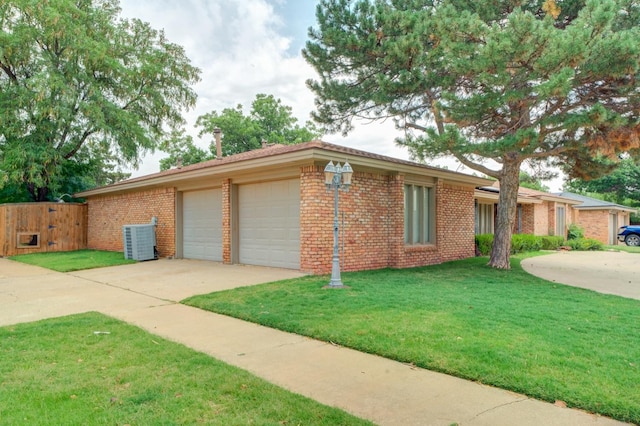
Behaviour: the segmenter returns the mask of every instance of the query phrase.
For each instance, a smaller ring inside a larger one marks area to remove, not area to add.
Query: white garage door
[[[222,194],[221,189],[183,192],[183,258],[196,259],[222,261]]]
[[[299,180],[282,181],[245,185],[240,186],[238,190],[239,220],[239,263],[296,269],[300,269],[300,187]]]

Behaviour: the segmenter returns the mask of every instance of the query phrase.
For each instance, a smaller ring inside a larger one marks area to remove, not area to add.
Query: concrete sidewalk
[[[181,305],[174,302],[188,295],[300,275],[296,272],[279,269],[221,265],[209,262],[167,260],[67,274],[63,274],[21,264],[0,258],[0,326],[87,311],[99,311],[139,326],[151,332],[213,356],[228,363],[245,369],[275,384],[382,425],[536,425],[619,425],[623,423],[606,418],[530,399],[525,396],[417,368],[374,356]]]

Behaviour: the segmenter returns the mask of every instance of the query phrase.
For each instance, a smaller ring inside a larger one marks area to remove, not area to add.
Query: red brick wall
[[[222,259],[225,264],[232,264],[232,234],[231,230],[232,222],[231,194],[232,186],[231,179],[226,179],[223,181],[222,192]]]
[[[521,234],[535,234],[535,227],[534,204],[521,204]],[[517,227],[517,221],[516,224]]]
[[[376,269],[387,267],[405,268],[470,257],[474,255],[474,188],[444,184],[440,180],[434,187],[436,202],[436,244],[404,245],[404,177],[356,172],[349,192],[339,191],[339,227],[341,268],[345,271]],[[122,251],[122,225],[149,223],[152,216],[158,217],[157,239],[160,256],[175,256],[176,188],[165,188],[127,194],[91,197],[89,204],[88,247],[98,249]],[[319,166],[306,166],[301,169],[300,182],[301,199],[300,204],[300,262],[302,271],[319,274],[331,272],[333,246],[334,192],[325,190],[323,168]],[[232,262],[232,244],[231,179],[223,181],[223,259],[226,264]]]
[[[435,188],[436,194],[436,244],[418,245],[404,245],[404,177],[355,172],[349,192],[339,192],[340,259],[342,271],[377,269],[387,267],[404,268],[439,263],[444,261],[474,256],[474,217],[473,188],[437,184]],[[309,166],[301,170],[301,222],[300,227],[301,249],[301,270],[314,273],[327,273],[331,271],[333,242],[334,191],[327,192],[324,183],[324,175],[321,167]]]
[[[389,208],[389,177],[385,176],[355,172],[353,178],[353,183],[347,192],[339,190],[339,247],[342,270],[347,271],[384,268],[389,265],[389,246],[388,242],[390,233]],[[335,194],[333,190],[327,191],[324,181],[323,168],[316,166],[302,167],[300,185],[301,197],[300,208],[301,270],[314,273],[326,273],[331,272],[333,249],[334,200]]]
[[[598,240],[605,244],[608,244],[609,228],[609,215],[608,211],[600,210],[595,210],[591,211],[587,210],[579,211],[577,218],[577,224],[584,229],[584,236],[587,238],[593,238]]]
[[[175,256],[175,215],[176,193],[175,188],[162,188],[133,193],[91,197],[88,201],[88,248],[102,250],[123,251],[122,225],[150,223],[153,216],[158,217],[158,225],[156,229],[157,248],[161,257]]]
[[[437,186],[437,208],[438,247],[442,262],[475,256],[475,248],[474,227],[475,223],[474,200],[474,188],[470,187],[447,185],[447,184]]]

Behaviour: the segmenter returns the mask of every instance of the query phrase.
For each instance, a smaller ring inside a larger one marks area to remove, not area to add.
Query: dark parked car
[[[620,227],[618,234],[618,241],[623,242],[628,246],[640,246],[640,225],[630,225],[628,226],[624,226]]]

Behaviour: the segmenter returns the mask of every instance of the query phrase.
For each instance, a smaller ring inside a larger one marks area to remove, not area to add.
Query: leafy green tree
[[[192,137],[181,132],[176,132],[171,133],[170,137],[163,142],[160,149],[169,154],[169,157],[160,160],[160,170],[167,170],[174,166],[183,165],[195,164],[212,158],[211,153],[205,150],[200,148],[195,145]]]
[[[136,165],[142,154],[154,150],[166,131],[180,126],[183,122],[181,110],[195,105],[196,94],[189,86],[199,80],[199,70],[191,65],[182,48],[169,42],[162,31],[157,31],[138,19],[128,20],[119,18],[120,10],[118,0],[0,0],[0,181],[23,185],[34,201],[44,201],[64,187],[63,176],[74,176],[66,167],[76,166],[92,180],[103,171],[93,167],[115,167],[119,165]]]
[[[576,178],[567,180],[565,183],[567,190],[580,193],[594,193],[603,194],[608,199],[619,204],[628,204],[631,200],[636,205],[640,204],[640,166],[637,162],[630,158],[621,160],[618,166],[610,173],[597,179],[587,180]]]
[[[406,135],[396,141],[407,148],[415,159],[424,160],[441,155],[454,155],[462,164],[499,180],[501,187],[494,244],[489,264],[494,267],[508,269],[511,237],[516,211],[519,174],[523,162],[551,159],[566,165],[573,176],[590,176],[606,172],[614,164],[609,160],[622,151],[638,152],[640,131],[639,59],[640,55],[640,8],[637,0],[505,0],[486,2],[463,0],[320,0],[317,10],[317,27],[312,29],[303,55],[319,74],[319,79],[307,81],[319,107],[313,117],[331,131],[350,132],[355,118],[382,119],[393,117]]]
[[[258,94],[252,103],[249,115],[244,114],[242,105],[238,105],[234,108],[226,108],[220,113],[213,111],[197,118],[196,127],[200,128],[199,136],[208,135],[213,137],[215,128],[220,128],[222,132],[222,155],[230,155],[260,148],[263,140],[269,143],[286,144],[294,144],[310,141],[319,137],[320,133],[314,123],[308,122],[302,127],[298,124],[298,120],[293,116],[291,107],[283,105],[281,100],[276,98],[272,95]],[[175,132],[169,139],[164,142],[162,150],[168,153],[169,157],[161,160],[161,170],[165,170],[177,164],[187,165],[210,159],[215,158],[217,149],[214,141],[210,144],[208,152],[196,146],[191,137]]]
[[[549,187],[543,184],[542,180],[524,171],[521,171],[519,177],[519,186],[540,191],[547,192],[549,191]]]

